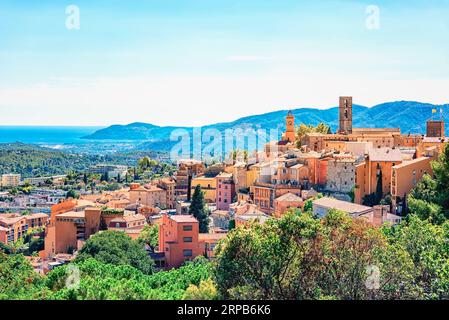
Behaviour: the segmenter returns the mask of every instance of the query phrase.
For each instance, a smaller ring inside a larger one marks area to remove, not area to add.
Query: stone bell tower
[[[352,97],[340,97],[339,102],[339,129],[338,133],[341,134],[351,134],[352,132]]]
[[[284,135],[284,139],[287,141],[291,142],[295,142],[296,138],[295,131],[295,118],[291,111],[289,111],[286,117],[286,131]]]

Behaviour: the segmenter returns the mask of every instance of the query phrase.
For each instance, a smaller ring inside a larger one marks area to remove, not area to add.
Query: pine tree
[[[199,222],[199,227],[200,233],[208,233],[209,229],[209,218],[205,202],[203,193],[200,185],[197,185],[195,189],[189,211],[189,213],[195,217]]]

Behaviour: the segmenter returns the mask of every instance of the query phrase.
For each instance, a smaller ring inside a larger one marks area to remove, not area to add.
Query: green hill
[[[353,105],[353,121],[354,127],[399,127],[403,133],[425,134],[425,121],[432,117],[432,109],[438,109],[442,106],[410,101],[399,101],[381,104],[370,108],[358,105]],[[151,150],[168,151],[174,143],[169,140],[171,132],[176,129],[184,129],[191,132],[193,127],[162,127],[151,124],[139,123],[134,123],[127,125],[115,125],[98,131],[91,135],[83,138],[95,140],[133,140],[141,143],[136,149],[143,150]],[[277,128],[281,131],[285,129],[285,117],[287,109],[269,113],[241,118],[232,122],[212,124],[202,127],[202,129],[214,128],[223,131],[227,129],[246,128],[256,129],[260,128],[268,130]],[[338,128],[338,107],[327,109],[301,108],[292,110],[297,124],[301,123],[317,125],[320,121],[330,125],[333,132]],[[445,120],[449,121],[449,112],[445,112]],[[443,105],[445,110],[449,105]]]

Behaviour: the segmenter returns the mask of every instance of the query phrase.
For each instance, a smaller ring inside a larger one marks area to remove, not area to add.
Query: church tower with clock
[[[295,126],[295,118],[291,111],[289,111],[286,117],[286,131],[283,136],[283,140],[286,141],[293,143],[294,143],[296,139]]]

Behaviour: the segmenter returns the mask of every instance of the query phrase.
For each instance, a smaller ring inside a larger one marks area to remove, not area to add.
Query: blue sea
[[[0,126],[0,143],[7,143],[20,142],[29,144],[50,145],[79,144],[84,144],[90,141],[81,138],[94,132],[102,128],[103,127],[78,127],[56,126]]]

